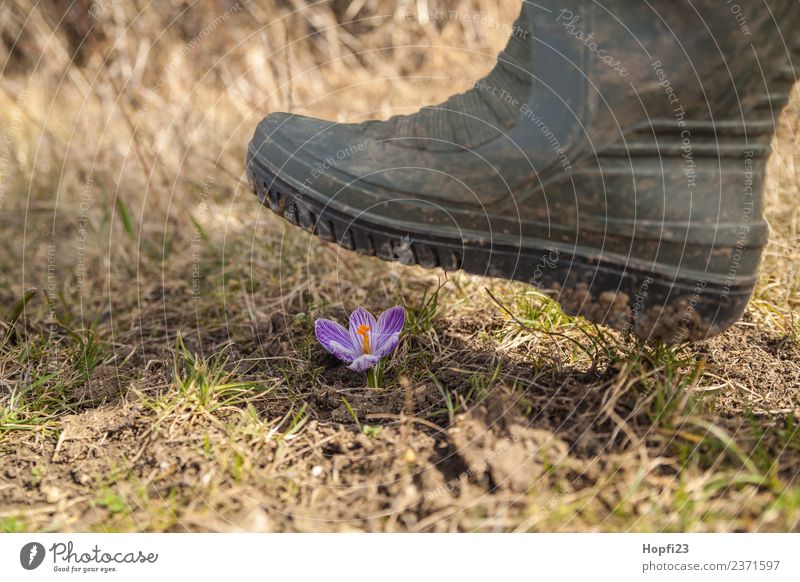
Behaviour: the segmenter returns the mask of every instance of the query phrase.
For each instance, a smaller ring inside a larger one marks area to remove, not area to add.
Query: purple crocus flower
[[[349,368],[358,372],[363,372],[373,367],[382,359],[395,350],[399,342],[399,336],[405,321],[405,311],[403,307],[397,306],[387,310],[377,319],[366,309],[359,307],[349,317],[349,330],[334,321],[319,318],[315,324],[315,333],[318,340],[326,350],[341,360],[350,364]]]

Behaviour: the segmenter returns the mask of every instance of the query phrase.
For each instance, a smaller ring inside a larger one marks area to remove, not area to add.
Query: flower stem
[[[367,371],[367,382],[368,388],[377,389],[381,388],[383,377],[383,361],[381,360],[372,368]]]

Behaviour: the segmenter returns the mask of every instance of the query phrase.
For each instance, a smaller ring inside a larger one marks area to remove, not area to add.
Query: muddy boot
[[[735,10],[719,0],[675,1],[608,0],[603,7],[587,0],[538,1],[524,6],[495,69],[469,91],[413,115],[359,124],[342,124],[283,113],[271,114],[259,124],[249,148],[247,170],[251,186],[264,204],[293,223],[346,248],[386,259],[529,282],[554,296],[566,311],[645,338],[676,342],[701,339],[720,332],[740,318],[756,283],[759,260],[769,232],[761,212],[764,174],[775,122],[797,77],[790,60],[797,57],[800,9],[794,0],[739,0]]]

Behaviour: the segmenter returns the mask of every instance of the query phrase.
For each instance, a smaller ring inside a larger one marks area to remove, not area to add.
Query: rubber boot
[[[246,160],[251,187],[267,207],[323,239],[380,258],[529,282],[558,299],[565,311],[642,337],[674,343],[702,339],[721,332],[740,318],[753,291],[769,228],[761,215],[764,174],[776,120],[797,77],[791,61],[797,58],[800,5],[794,0],[739,0],[735,10],[719,0],[604,1],[543,0],[525,4],[494,70],[469,91],[412,115],[358,124],[343,124],[284,113],[269,114],[257,127]]]

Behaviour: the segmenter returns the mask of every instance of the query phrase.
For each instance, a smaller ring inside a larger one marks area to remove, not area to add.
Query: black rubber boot
[[[797,77],[790,60],[797,58],[800,5],[796,0],[739,0],[735,9],[717,0],[606,1],[542,0],[525,5],[494,71],[468,92],[413,115],[359,124],[341,124],[288,114],[272,114],[261,122],[249,147],[247,170],[253,190],[270,209],[326,240],[388,260],[411,257],[420,265],[525,281],[550,292],[567,312],[651,339],[673,342],[701,339],[720,332],[741,317],[756,282],[758,265],[768,234],[761,207],[764,172],[776,120]]]

